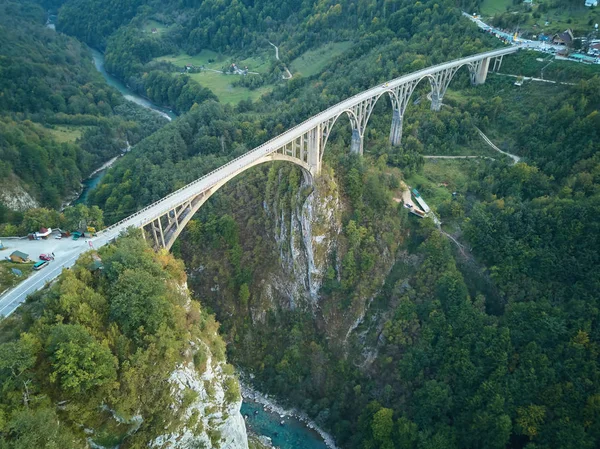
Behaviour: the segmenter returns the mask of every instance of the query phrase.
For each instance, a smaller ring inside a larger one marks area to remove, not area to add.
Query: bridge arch
[[[309,178],[319,173],[323,154],[333,126],[342,114],[346,114],[353,129],[352,150],[362,155],[364,133],[374,107],[384,93],[390,96],[395,111],[390,136],[391,144],[399,144],[402,128],[402,116],[416,87],[427,77],[432,89],[432,109],[436,110],[441,107],[441,100],[450,82],[458,70],[466,65],[473,84],[481,84],[485,82],[491,60],[494,60],[494,70],[500,67],[502,56],[517,52],[519,48],[511,47],[478,54],[436,65],[397,78],[352,96],[296,125],[292,128],[187,185],[100,232],[98,236],[99,245],[104,244],[129,227],[151,227],[157,241],[156,232],[160,232],[161,242],[156,245],[170,248],[174,239],[169,239],[169,233],[176,238],[194,213],[210,196],[231,179],[251,167],[268,161],[281,160],[291,162],[301,167],[305,176]],[[161,222],[167,220],[167,240],[166,242]]]
[[[321,147],[319,157],[319,162],[322,163],[323,158],[328,141],[333,129],[339,118],[345,115],[348,118],[352,133],[358,125],[359,121],[359,117],[357,116],[356,112],[350,109],[346,109],[337,114],[328,120],[324,125],[324,133],[323,138],[321,142]]]
[[[223,178],[210,187],[211,188],[201,193],[176,207],[168,214],[162,216],[151,222],[141,226],[143,231],[147,228],[154,240],[156,249],[163,247],[169,251],[185,227],[200,208],[218,191],[229,182],[246,171],[256,166],[275,161],[289,162],[300,167],[302,171],[305,182],[311,183],[313,176],[310,166],[305,162],[297,158],[282,154],[276,153],[271,153],[257,160],[250,164],[244,166],[230,175]]]

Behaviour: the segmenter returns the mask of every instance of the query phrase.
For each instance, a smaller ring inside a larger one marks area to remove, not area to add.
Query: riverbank
[[[173,112],[158,106],[153,103],[147,98],[135,93],[116,77],[106,71],[104,63],[104,55],[96,49],[90,48],[92,55],[94,64],[96,68],[105,79],[108,84],[118,90],[122,94],[124,98],[137,104],[143,107],[151,110],[171,121],[177,117]]]
[[[295,409],[289,410],[283,408],[266,395],[259,392],[254,389],[244,381],[240,380],[241,389],[244,400],[249,400],[261,405],[265,411],[276,414],[282,419],[288,417],[292,417],[304,424],[309,429],[317,433],[322,439],[326,447],[330,449],[338,449],[332,436],[321,428],[304,413]]]

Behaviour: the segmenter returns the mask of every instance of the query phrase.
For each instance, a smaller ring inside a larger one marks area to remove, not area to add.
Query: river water
[[[94,64],[96,68],[102,75],[110,86],[114,87],[122,94],[125,99],[136,103],[141,106],[154,111],[158,113],[169,120],[169,121],[177,117],[172,111],[160,107],[154,104],[149,100],[136,94],[118,79],[107,72],[105,68],[104,55],[100,52],[94,49],[91,49]]]
[[[156,112],[170,121],[176,117],[173,112],[160,107],[154,104],[147,99],[136,94],[128,88],[119,80],[107,72],[104,65],[104,55],[95,49],[91,49],[91,51],[95,67],[104,78],[109,85],[115,88],[122,94],[124,98],[137,104],[145,108],[152,110]],[[88,198],[89,192],[97,186],[102,180],[111,164],[102,169],[97,171],[87,179],[83,181],[83,189],[81,195],[72,204],[85,204]],[[53,28],[53,24],[49,22],[48,27]]]
[[[288,415],[282,418],[279,414],[266,410],[262,404],[255,402],[250,399],[244,398],[241,411],[246,420],[246,424],[249,430],[255,434],[269,437],[273,445],[281,449],[328,449],[319,434],[306,427],[306,425],[297,419]]]

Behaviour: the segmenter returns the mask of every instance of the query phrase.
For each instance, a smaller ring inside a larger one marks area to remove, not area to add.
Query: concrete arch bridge
[[[196,212],[212,194],[236,176],[254,166],[271,161],[288,161],[302,167],[307,176],[316,176],[320,172],[323,154],[331,131],[337,119],[345,113],[349,118],[352,129],[351,151],[362,155],[365,130],[372,112],[378,100],[386,94],[391,100],[393,111],[390,138],[391,145],[399,145],[401,141],[403,117],[411,96],[418,84],[426,78],[431,87],[431,109],[439,110],[449,84],[459,69],[464,66],[468,68],[472,85],[484,84],[491,64],[493,70],[499,70],[503,56],[517,51],[516,46],[478,54],[430,67],[395,79],[360,93],[341,102],[297,125],[289,130],[154,203],[102,231],[94,241],[96,247],[101,246],[118,236],[120,232],[132,226],[147,230],[154,240],[154,247],[170,249],[185,226]]]

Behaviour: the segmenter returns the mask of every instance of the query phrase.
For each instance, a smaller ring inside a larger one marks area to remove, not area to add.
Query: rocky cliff
[[[152,446],[158,448],[182,449],[192,447],[200,447],[208,449],[248,449],[248,439],[244,420],[240,412],[241,404],[240,388],[237,380],[234,376],[230,366],[214,357],[209,346],[200,339],[195,342],[190,342],[190,350],[191,360],[180,364],[170,377],[169,380],[174,401],[173,405],[182,419],[183,425],[156,439]],[[199,357],[206,359],[200,368],[196,367],[193,361]]]

